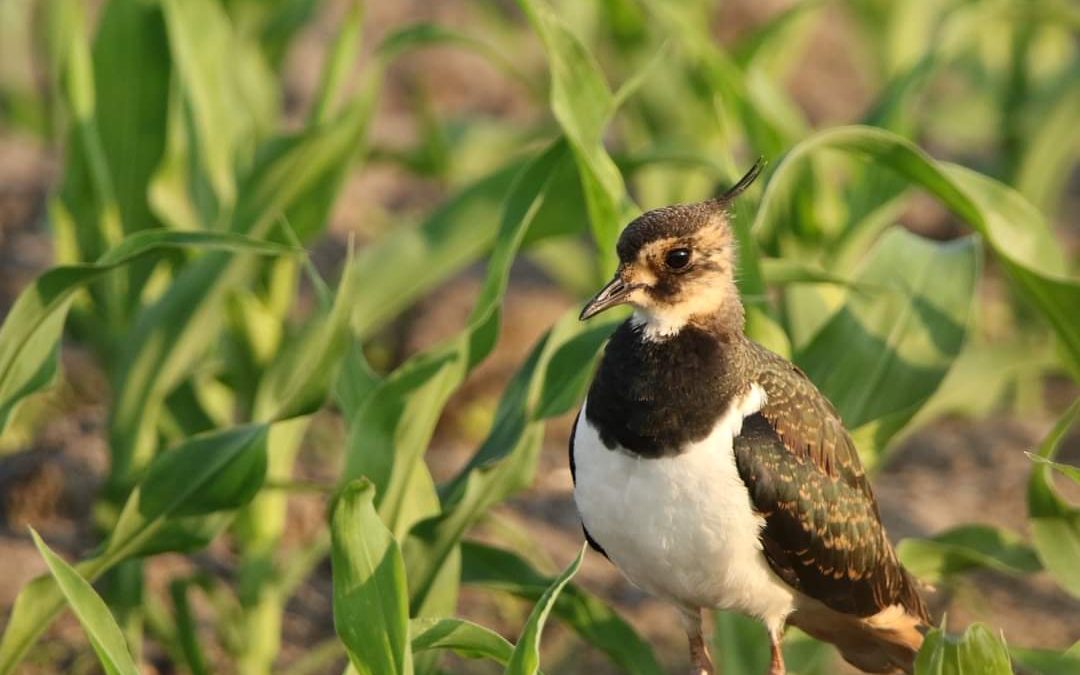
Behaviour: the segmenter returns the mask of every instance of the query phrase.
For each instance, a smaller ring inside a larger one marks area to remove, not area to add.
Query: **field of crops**
[[[666,673],[686,669],[685,642],[673,611],[636,590],[583,544],[570,494],[565,440],[603,342],[626,313],[578,322],[581,302],[610,278],[619,230],[643,210],[718,194],[762,156],[766,171],[733,210],[748,335],[798,364],[838,408],[872,476],[901,559],[924,583],[937,622],[916,662],[918,674],[1080,674],[1080,344],[1080,9],[1066,0],[728,0],[445,0],[2,0],[0,21],[0,673],[539,673]],[[769,640],[757,622],[717,612],[713,652],[727,674],[766,672]],[[783,646],[792,675],[849,673],[831,648],[789,629]]]

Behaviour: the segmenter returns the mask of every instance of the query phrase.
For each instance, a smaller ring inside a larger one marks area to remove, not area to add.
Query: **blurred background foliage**
[[[759,155],[769,161],[765,179],[734,208],[749,334],[800,365],[833,400],[872,469],[885,466],[899,441],[945,416],[1061,418],[1027,461],[1027,534],[987,523],[965,523],[899,544],[905,563],[945,595],[970,587],[969,574],[1052,578],[1066,609],[1079,597],[1080,511],[1067,497],[1078,471],[1054,453],[1066,444],[1080,375],[1080,285],[1076,261],[1077,157],[1080,152],[1080,12],[1062,0],[878,0],[726,3],[680,0],[457,2],[412,4],[282,0],[8,0],[0,5],[0,129],[9,159],[4,206],[32,233],[1,229],[0,452],[17,479],[17,462],[36,453],[57,418],[76,417],[80,399],[94,402],[87,435],[101,451],[72,537],[7,519],[43,574],[6,601],[0,672],[84,672],[95,653],[106,672],[536,672],[542,652],[550,672],[662,672],[651,642],[597,595],[567,581],[582,566],[580,555],[560,577],[551,559],[570,560],[580,538],[572,518],[561,524],[570,548],[519,528],[499,505],[550,482],[557,470],[565,504],[565,423],[578,407],[598,350],[620,316],[580,324],[575,308],[613,270],[614,241],[624,223],[644,209],[707,197],[730,184]],[[934,635],[920,657],[919,672],[1009,672],[1009,658],[1036,673],[1080,673],[1080,651],[1001,642],[997,627]],[[765,670],[765,636],[756,625],[734,616],[717,615],[716,639],[726,673]],[[836,673],[834,653],[804,636],[788,634],[789,667],[796,673]],[[40,212],[26,213],[18,190],[25,175],[40,175],[49,193]],[[56,628],[56,617],[69,604],[93,648]],[[574,634],[540,649],[548,614]],[[64,543],[71,567],[24,524]],[[491,375],[490,362],[509,348],[505,377]],[[308,613],[307,632],[298,633],[296,615]]]

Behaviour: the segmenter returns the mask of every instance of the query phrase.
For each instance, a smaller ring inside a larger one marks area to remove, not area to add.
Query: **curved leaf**
[[[873,461],[892,436],[903,427],[935,391],[963,346],[978,270],[978,248],[971,237],[939,245],[898,228],[893,228],[878,242],[852,280],[857,288],[847,293],[846,302],[796,355],[795,361],[832,401],[849,427],[864,427],[861,449],[870,455],[865,459]]]
[[[31,534],[36,546],[46,562],[53,577],[86,633],[106,673],[110,675],[137,675],[138,671],[120,629],[104,602],[82,576],[49,548],[32,528]]]
[[[579,569],[588,546],[584,544],[575,559],[551,584],[537,602],[522,631],[522,635],[509,660],[504,671],[508,675],[536,675],[539,671],[539,657],[540,638],[545,623],[560,593]]]
[[[1019,291],[1036,306],[1054,329],[1064,348],[1067,362],[1076,377],[1080,378],[1080,323],[1074,319],[1080,314],[1080,281],[1066,276],[1066,266],[1062,251],[1040,214],[1016,192],[1001,184],[962,167],[935,161],[911,142],[893,133],[869,127],[851,126],[822,131],[801,142],[790,151],[773,174],[766,188],[753,226],[758,237],[794,224],[784,222],[791,212],[788,207],[797,196],[802,165],[818,151],[833,150],[869,159],[900,174],[913,185],[927,190],[978,233],[1001,261]]]
[[[658,663],[650,645],[637,634],[631,626],[601,600],[575,585],[568,585],[555,601],[553,611],[558,618],[590,644],[604,651],[620,670],[631,675],[663,675],[664,671]],[[461,546],[462,556],[462,581],[466,584],[505,592],[535,603],[541,598],[552,579],[539,573],[526,561],[512,552],[466,540]]]
[[[928,539],[905,539],[899,543],[897,550],[902,562],[913,574],[926,581],[935,582],[975,568],[987,568],[1011,574],[1029,574],[1043,569],[1033,549],[1027,545],[1015,534],[1003,529],[984,525],[966,525],[951,529]]]
[[[543,42],[551,74],[550,106],[573,151],[581,179],[594,238],[604,266],[614,269],[614,242],[627,215],[636,208],[630,203],[621,174],[603,146],[603,134],[610,117],[615,112],[616,102],[596,61],[584,46],[550,8],[536,0],[519,0],[519,4]]]
[[[152,462],[142,483],[131,494],[101,553],[76,566],[84,578],[93,580],[119,563],[137,555],[153,553],[169,547],[191,544],[193,530],[196,540],[205,541],[205,528],[194,527],[190,517],[238,506],[250,499],[259,487],[265,460],[266,425],[251,425],[196,436],[161,454]],[[0,673],[9,673],[62,608],[63,598],[57,586],[50,578],[40,577],[24,587],[15,601],[0,644]],[[211,517],[211,531],[218,531],[224,523]]]
[[[452,618],[420,618],[410,621],[409,628],[413,653],[431,650],[450,650],[461,656],[468,658],[485,658],[505,665],[511,657],[514,646],[499,634],[487,628],[462,619]]]
[[[20,293],[0,328],[0,433],[2,433],[16,405],[27,396],[47,385],[56,372],[59,343],[67,313],[75,293],[112,270],[164,249],[177,248],[191,248],[222,251],[244,251],[267,255],[277,255],[295,252],[292,248],[231,233],[215,232],[179,232],[156,230],[135,233],[102,256],[97,262],[60,266],[48,270]]]
[[[930,631],[917,657],[915,665],[915,675],[963,675],[967,673],[977,673],[981,675],[1013,675],[1009,654],[1003,639],[996,637],[982,624],[972,624],[962,635],[952,636],[945,634],[944,620],[942,627]]]
[[[338,498],[331,521],[334,626],[347,650],[352,667],[362,675],[409,675],[413,672],[412,655],[409,643],[408,605],[404,566],[397,543],[376,512],[374,505],[374,486],[365,478],[348,484]]]
[[[1028,497],[1029,523],[1036,551],[1048,571],[1063,588],[1076,597],[1080,597],[1080,566],[1076,565],[1080,557],[1080,508],[1071,505],[1058,494],[1052,483],[1052,467],[1045,463],[1038,463],[1033,468],[1028,487]],[[1052,460],[1062,440],[1080,416],[1080,401],[1076,401],[1066,412],[1040,446],[1037,456],[1045,460]]]

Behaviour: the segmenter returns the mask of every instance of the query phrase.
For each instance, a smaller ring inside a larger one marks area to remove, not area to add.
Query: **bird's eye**
[[[666,252],[665,257],[665,263],[668,268],[676,270],[685,268],[688,264],[691,256],[691,252],[689,248],[675,248]]]

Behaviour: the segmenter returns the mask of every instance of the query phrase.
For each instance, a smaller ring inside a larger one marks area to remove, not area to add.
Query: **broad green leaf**
[[[1054,329],[1065,351],[1067,365],[1080,377],[1080,324],[1074,320],[1080,313],[1080,281],[1068,276],[1062,251],[1040,214],[1016,192],[990,179],[958,166],[935,161],[909,141],[887,131],[865,127],[841,127],[820,132],[802,142],[790,151],[770,179],[753,226],[759,237],[797,224],[785,221],[791,214],[789,206],[796,196],[804,163],[820,150],[832,150],[871,160],[898,173],[916,187],[924,188],[978,233],[1002,263],[1020,293],[1034,304]]]
[[[566,156],[565,145],[557,141],[535,159],[518,177],[508,197],[494,251],[489,261],[485,282],[465,330],[441,346],[412,358],[390,375],[359,411],[351,411],[349,447],[344,478],[368,476],[381,492],[378,501],[379,510],[397,537],[403,537],[417,517],[434,515],[438,508],[413,509],[411,518],[402,518],[416,492],[410,489],[416,479],[413,475],[424,452],[445,402],[471,369],[491,352],[498,334],[501,299],[506,287],[510,266],[525,234],[546,196],[551,176]]]
[[[188,248],[227,251],[246,251],[266,255],[288,254],[293,250],[284,246],[227,233],[196,233],[149,231],[132,234],[96,262],[57,267],[45,272],[19,295],[0,328],[0,432],[2,432],[16,405],[27,396],[47,385],[56,372],[59,343],[66,317],[75,293],[112,270],[165,249]]]
[[[1080,597],[1080,567],[1075,562],[1080,559],[1080,508],[1069,504],[1056,491],[1052,482],[1052,467],[1045,463],[1037,463],[1033,468],[1028,487],[1028,499],[1029,523],[1035,549],[1047,570],[1064,589],[1076,597]],[[1045,460],[1053,459],[1062,440],[1072,427],[1080,414],[1080,401],[1077,401],[1061,418],[1039,448],[1037,456]]]
[[[414,653],[431,650],[450,650],[461,656],[468,658],[482,658],[492,660],[504,665],[510,660],[514,646],[499,634],[487,628],[462,619],[452,618],[420,618],[410,621],[409,628],[411,639],[411,648]]]
[[[1053,104],[1027,139],[1017,171],[1016,186],[1021,193],[1043,212],[1053,216],[1069,175],[1069,167],[1074,165],[1080,150],[1080,130],[1074,121],[1080,116],[1080,75],[1074,68],[1071,75],[1064,78]]]
[[[1000,403],[1010,384],[1023,377],[1040,377],[1056,369],[1057,359],[1050,344],[1034,346],[1021,343],[989,344],[974,344],[970,340],[960,353],[940,387],[918,413],[905,432],[948,414],[964,416],[977,419],[987,415]]]
[[[568,585],[556,600],[552,610],[558,618],[591,645],[604,651],[620,670],[631,675],[662,675],[663,671],[649,645],[603,601],[574,585]],[[534,603],[539,601],[551,583],[551,579],[539,573],[523,559],[512,552],[470,541],[462,543],[462,581],[466,584],[506,592]]]
[[[603,147],[603,135],[609,118],[615,111],[615,102],[598,64],[585,47],[551,9],[540,0],[519,0],[519,4],[543,42],[550,70],[551,81],[550,106],[573,151],[581,178],[594,238],[604,267],[614,269],[614,241],[625,219],[635,209],[630,203],[621,174]]]
[[[904,425],[937,388],[962,347],[978,271],[978,251],[972,238],[941,244],[921,238],[897,227],[884,236],[852,278],[858,289],[849,292],[845,302],[794,359],[837,407],[847,425],[852,428],[872,424],[872,449],[867,460],[873,460],[894,433]]]
[[[559,595],[579,569],[588,545],[583,545],[575,560],[557,577],[538,600],[523,629],[519,640],[504,671],[508,675],[534,675],[539,672],[540,662],[540,638],[545,623]]]
[[[954,636],[946,635],[944,626],[930,631],[917,657],[915,665],[915,675],[962,675],[978,673],[980,675],[1012,675],[1009,654],[1003,639],[996,637],[983,625],[977,623],[971,625],[962,635]]]
[[[345,645],[352,666],[361,675],[381,675],[412,674],[413,668],[409,637],[409,620],[405,570],[397,543],[383,524],[374,507],[374,486],[364,478],[348,484],[341,493],[334,508],[331,526],[332,540],[333,604],[335,630]]]
[[[933,583],[975,568],[987,568],[1012,574],[1028,574],[1043,569],[1033,549],[1022,541],[1020,537],[1004,529],[983,525],[966,525],[954,528],[928,539],[903,539],[896,549],[904,565],[919,578]]]
[[[32,538],[68,604],[81,624],[106,673],[110,675],[137,675],[138,671],[121,631],[104,602],[93,589],[89,582],[47,546],[36,532],[31,529]]]

